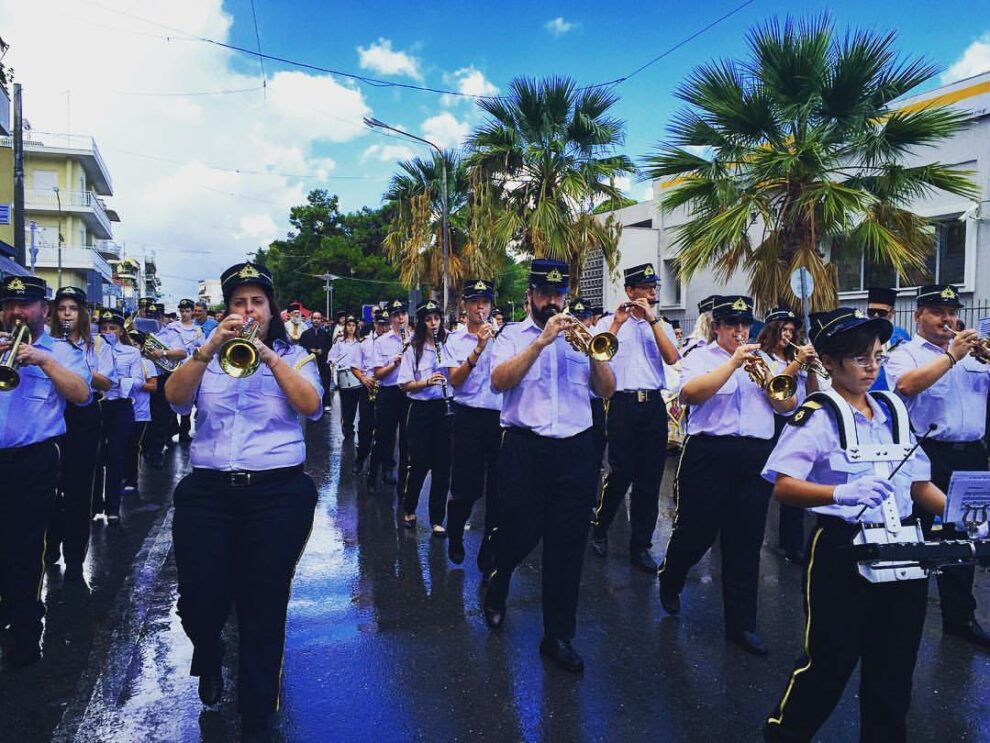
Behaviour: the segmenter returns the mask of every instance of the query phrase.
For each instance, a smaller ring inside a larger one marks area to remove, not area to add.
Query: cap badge
[[[7,287],[9,291],[24,292],[26,288],[24,282],[18,278],[14,278],[9,282]]]
[[[483,291],[487,289],[487,287],[484,281],[480,280],[472,287],[476,290]]]
[[[574,310],[579,311],[583,311],[585,306],[581,303],[576,303],[574,306]]]
[[[392,304],[392,308],[401,308],[402,305],[400,300],[394,300]]]
[[[856,318],[860,318],[860,319],[865,317],[864,313],[861,310],[858,309],[854,310],[853,315]]]
[[[651,265],[647,265],[644,269],[643,274],[646,277],[655,276],[655,271]]]
[[[745,311],[749,308],[745,301],[741,298],[739,298],[731,305],[731,309],[738,311]]]
[[[956,294],[952,287],[946,287],[941,293],[941,297],[945,299],[956,299]]]
[[[547,282],[554,283],[561,283],[563,279],[562,275],[558,269],[554,268],[547,273],[545,278]]]
[[[807,412],[803,409],[802,409],[795,413],[794,418],[793,417],[794,422],[800,422],[805,416]]]
[[[244,279],[257,278],[261,275],[257,268],[255,268],[253,264],[248,263],[238,273],[239,278]]]

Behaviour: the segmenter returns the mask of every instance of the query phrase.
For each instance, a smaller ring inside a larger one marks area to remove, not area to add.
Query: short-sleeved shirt
[[[438,362],[436,350],[428,344],[424,344],[420,357],[417,364],[415,347],[412,345],[403,352],[402,360],[399,367],[397,380],[400,385],[415,381],[424,380],[437,371],[446,372],[446,366],[442,367]],[[405,392],[409,399],[421,401],[443,399],[442,389],[441,385],[430,385],[424,388]]]
[[[202,327],[194,322],[189,328],[185,326],[178,320],[170,323],[156,335],[175,350],[185,350],[189,356],[194,350],[202,346],[206,337]]]
[[[651,326],[648,321],[630,316],[618,329],[617,336],[619,343],[617,353],[610,362],[616,379],[616,391],[658,390],[668,387],[662,357]],[[598,333],[609,331],[614,317],[608,316],[601,319],[595,327],[593,332]],[[676,340],[671,327],[661,320],[664,331],[676,349]]]
[[[374,332],[370,332],[360,343],[360,352],[355,360],[352,368],[356,367],[360,369],[365,376],[370,378],[373,374],[375,366],[375,342],[376,338]]]
[[[18,386],[8,392],[0,392],[0,449],[19,447],[41,442],[65,433],[66,429],[64,414],[66,400],[56,389],[54,383],[38,365],[28,365],[17,368],[20,379]],[[53,356],[56,362],[81,378],[87,386],[91,384],[92,376],[83,352],[67,341],[54,338],[46,331],[34,340],[33,346]],[[93,400],[91,395],[85,404]]]
[[[151,417],[150,406],[150,401],[151,393],[142,389],[142,385],[138,385],[132,391],[132,396],[134,408],[134,417],[136,422],[150,421]],[[142,358],[142,367],[146,381],[154,378],[158,376],[158,369],[152,361],[146,358]]]
[[[953,366],[932,386],[913,396],[900,394],[909,412],[912,425],[915,431],[928,431],[930,424],[936,425],[929,437],[935,441],[970,442],[982,438],[985,432],[988,389],[990,385],[990,372],[987,367],[968,354],[964,359]],[[910,341],[900,345],[892,351],[885,369],[890,387],[894,390],[900,376],[943,355],[946,351],[917,335]]]
[[[458,387],[452,389],[454,400],[461,405],[492,410],[501,410],[502,402],[502,394],[492,390],[490,382],[495,339],[489,339],[474,368],[470,370],[464,382]],[[466,329],[453,332],[444,345],[457,368],[465,362],[477,346],[478,341],[477,336]]]
[[[375,351],[374,369],[381,368],[389,365],[394,357],[402,353],[404,344],[399,334],[393,330],[376,338],[374,345]],[[398,367],[395,367],[384,377],[379,380],[381,387],[398,386]]]
[[[304,462],[306,453],[303,419],[291,406],[269,367],[262,363],[255,374],[239,380],[223,372],[216,356],[208,364],[193,400],[188,406],[172,405],[173,410],[181,415],[189,414],[196,406],[196,435],[190,447],[191,466],[223,471],[242,470],[255,471],[295,466]],[[323,391],[318,370],[312,355],[301,348],[276,339],[273,350],[310,383],[322,399]],[[316,420],[323,414],[322,405],[309,419]]]
[[[502,393],[501,423],[502,427],[521,427],[548,438],[568,438],[589,429],[592,424],[591,404],[590,359],[570,346],[561,333],[549,347],[545,347],[518,384]],[[528,316],[524,321],[506,326],[495,342],[492,363],[493,370],[500,364],[516,356],[532,343],[543,331]]]
[[[110,343],[105,340],[102,335],[97,334],[88,344],[81,338],[72,344],[84,354],[87,365],[91,373],[98,373],[107,377],[110,381],[112,386],[117,384],[117,373]],[[96,402],[94,397],[92,402]]]
[[[362,352],[362,343],[359,341],[349,341],[339,340],[330,347],[327,359],[328,363],[334,365],[336,369],[349,369],[356,366],[360,366],[360,360]]]
[[[776,446],[763,469],[762,476],[774,484],[780,474],[823,485],[841,485],[866,476],[877,474],[873,462],[851,462],[841,449],[838,423],[829,409],[823,407],[809,416],[802,426],[786,425]],[[908,518],[912,513],[911,483],[931,480],[930,460],[919,447],[910,458],[898,471],[894,478],[895,494],[899,514],[902,519]],[[871,397],[866,396],[874,417],[870,420],[859,410],[853,410],[857,440],[848,444],[893,444],[892,423],[882,406]],[[854,524],[863,506],[845,506],[833,503],[808,509],[817,513],[837,517]],[[881,507],[876,507],[865,512],[861,520],[866,523],[884,523]],[[888,471],[896,467],[898,462],[891,462]]]
[[[104,400],[128,399],[132,397],[132,391],[143,384],[145,379],[140,351],[135,347],[126,345],[116,341],[111,342],[104,339],[111,350],[117,375],[117,379],[104,394]]]
[[[690,405],[687,431],[688,435],[738,436],[771,439],[774,434],[774,411],[765,392],[751,380],[743,367],[735,371],[718,391],[703,403]],[[696,349],[682,360],[681,386],[695,378],[711,372],[728,361],[732,356],[716,342]]]

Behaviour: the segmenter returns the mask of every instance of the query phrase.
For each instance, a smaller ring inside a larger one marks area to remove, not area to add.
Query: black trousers
[[[358,437],[356,459],[358,463],[363,464],[371,453],[374,440],[376,425],[376,404],[369,399],[367,388],[362,385],[358,390]]]
[[[631,485],[630,504],[630,554],[634,555],[650,548],[659,513],[660,487],[665,463],[668,432],[666,407],[660,393],[656,390],[646,402],[638,402],[636,393],[617,392],[609,402],[607,425],[609,471],[605,478],[593,519],[593,533],[596,538],[605,538],[611,524]]]
[[[346,389],[339,389],[341,404],[341,426],[345,437],[353,437],[355,430],[354,423],[358,408],[361,390],[365,388],[363,386]]]
[[[129,485],[137,487],[140,464],[140,457],[142,445],[149,423],[148,421],[135,421],[128,441],[125,455],[124,474],[124,482]]]
[[[81,407],[66,403],[65,411],[66,433],[59,437],[58,444],[61,455],[61,464],[58,480],[55,505],[48,531],[46,561],[52,564],[58,561],[60,553],[64,554],[66,565],[83,563],[88,550],[92,509],[92,489],[101,439],[101,408],[97,402]]]
[[[323,394],[322,403],[324,407],[331,407],[333,396],[333,375],[326,364],[319,367],[319,373],[323,390]]]
[[[982,440],[963,443],[956,443],[925,440],[920,444],[931,460],[932,482],[946,493],[953,471],[986,471],[988,467],[986,449]],[[959,628],[973,619],[976,607],[976,601],[973,595],[974,566],[947,566],[937,577],[944,626],[948,628]],[[927,539],[965,539],[966,535],[958,530],[951,524],[943,524],[940,532],[932,530],[934,515],[916,507],[913,514],[921,521]]]
[[[408,413],[407,432],[409,440],[404,468],[405,472],[403,496],[404,512],[410,515],[416,512],[421,491],[427,474],[431,474],[429,498],[429,516],[431,525],[442,525],[445,519],[451,467],[451,440],[453,416],[446,416],[446,406],[444,400],[411,400]]]
[[[105,400],[100,403],[103,419],[101,453],[94,480],[94,504],[102,503],[106,515],[119,515],[125,469],[126,453],[134,425],[133,403],[129,397],[124,399]]]
[[[805,509],[781,503],[779,507],[778,528],[778,547],[788,555],[797,555],[801,553],[805,543],[804,532],[804,519]],[[774,446],[779,438],[781,431],[788,420],[787,416],[775,415],[775,427]]]
[[[243,713],[267,714],[278,710],[286,615],[295,566],[305,546],[313,523],[317,494],[313,482],[301,469],[246,486],[233,486],[223,473],[195,470],[180,481],[174,493],[173,539],[178,578],[178,611],[184,630],[194,645],[191,674],[196,676],[219,667],[223,656],[221,633],[232,607],[236,610],[239,641],[238,710]]]
[[[773,441],[747,437],[692,435],[683,444],[675,486],[676,508],[673,528],[659,573],[662,591],[680,594],[683,589],[688,571],[707,553],[718,535],[721,539],[722,586],[726,633],[756,630],[760,556],[772,486],[759,475],[772,449]]]
[[[594,462],[594,445],[590,429],[569,438],[557,439],[539,436],[525,429],[509,428],[505,432],[499,453],[498,468],[500,499],[497,531],[492,535],[497,570],[491,578],[507,590],[512,573],[542,539],[542,606],[545,636],[558,639],[572,639],[576,630],[576,615],[586,539],[594,500],[598,470]]]
[[[463,541],[464,528],[476,502],[484,493],[485,499],[485,514],[484,535],[477,559],[478,568],[485,574],[494,569],[494,556],[491,541],[492,530],[497,526],[499,497],[497,465],[502,436],[500,421],[500,411],[455,404],[452,449],[451,499],[448,504],[448,536],[453,541]]]
[[[771,715],[766,727],[769,740],[810,741],[835,708],[857,663],[861,663],[860,700],[860,741],[903,741],[907,739],[906,723],[914,671],[926,613],[928,580],[916,580],[871,584],[858,574],[855,563],[842,555],[840,549],[851,544],[857,527],[832,518],[822,517],[809,539],[808,560],[805,582],[805,644],[782,698]]]
[[[0,628],[9,622],[12,642],[28,645],[39,642],[42,632],[42,622],[45,612],[41,597],[45,537],[54,504],[59,465],[59,450],[54,439],[32,445],[0,450],[0,525]]]
[[[398,431],[399,462],[404,463],[407,459],[407,433],[406,428],[409,400],[398,386],[382,386],[379,390],[375,406],[376,416],[375,441],[369,471],[369,479],[377,476],[380,470],[391,469],[395,465],[394,449]],[[397,494],[405,493],[404,466],[400,470]]]
[[[600,469],[603,465],[603,459],[605,450],[607,443],[607,404],[605,400],[600,398],[591,398],[592,422],[592,434],[594,443],[596,460]]]
[[[157,378],[157,389],[151,393],[150,403],[152,420],[147,429],[143,446],[143,451],[146,456],[155,457],[161,454],[169,438],[173,435],[176,424],[176,415],[169,405],[164,394],[165,383],[171,374],[159,371]]]

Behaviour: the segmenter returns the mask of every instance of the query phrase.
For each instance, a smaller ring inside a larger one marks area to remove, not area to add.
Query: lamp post
[[[442,187],[441,201],[442,217],[442,234],[441,243],[443,266],[443,302],[449,319],[451,310],[449,306],[450,258],[449,199],[447,165],[443,150],[437,145],[430,141],[389,125],[377,119],[365,117],[362,122],[369,128],[387,130],[404,137],[425,144],[435,150],[440,159]]]
[[[57,236],[57,278],[58,288],[62,288],[62,251],[63,237],[61,231],[61,227],[62,213],[59,186],[52,186],[57,200],[58,215]]]
[[[339,278],[339,276],[327,272],[317,277],[324,280],[324,290],[326,294],[326,307],[325,318],[329,321],[332,309],[333,281]]]

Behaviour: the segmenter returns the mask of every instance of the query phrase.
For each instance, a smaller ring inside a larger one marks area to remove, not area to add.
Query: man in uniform
[[[389,314],[383,309],[375,308],[373,312],[373,329],[361,340],[360,365],[351,367],[351,372],[362,382],[362,388],[359,394],[358,413],[358,442],[353,472],[356,476],[362,472],[364,465],[372,450],[376,425],[376,402],[373,396],[377,393],[377,381],[374,375],[375,359],[375,339],[389,331]],[[384,465],[390,470],[396,465],[390,451]]]
[[[322,313],[318,311],[314,311],[311,316],[311,327],[304,331],[300,337],[299,344],[313,354],[316,360],[324,391],[324,397],[323,401],[324,411],[330,411],[331,407],[333,388],[332,374],[328,365],[328,353],[331,345],[336,340],[324,325]]]
[[[404,476],[397,477],[387,463],[394,461],[393,453],[398,429],[400,471],[405,472],[406,450],[406,415],[408,408],[408,399],[398,385],[398,370],[409,336],[407,329],[408,315],[407,305],[401,299],[394,299],[388,306],[390,330],[376,339],[374,344],[375,355],[373,376],[379,383],[376,405],[376,428],[375,443],[371,458],[367,482],[369,492],[376,488],[378,474],[382,469],[384,482],[388,484],[397,484],[397,493],[404,493]]]
[[[160,470],[164,465],[163,450],[167,445],[171,447],[171,438],[178,429],[176,415],[165,398],[164,389],[170,372],[159,365],[159,374],[156,379],[157,388],[151,397],[151,421],[147,429],[142,446],[142,455],[150,466]],[[162,327],[161,330],[148,331],[168,347],[168,350],[153,349],[149,354],[156,365],[160,362],[178,362],[186,358],[188,354],[180,332],[174,328]],[[155,318],[160,324],[164,315],[164,303],[149,303],[149,309],[153,311]]]
[[[946,494],[953,471],[987,471],[987,453],[984,443],[988,389],[988,367],[968,354],[978,341],[977,331],[967,330],[954,337],[944,326],[954,327],[961,304],[956,287],[947,284],[923,286],[919,290],[915,310],[916,336],[892,350],[886,369],[889,384],[906,403],[914,430],[918,432],[922,447],[931,460],[932,482]],[[964,638],[985,649],[990,649],[990,636],[975,619],[976,602],[972,590],[974,571],[973,566],[945,567],[938,577],[944,633]],[[941,536],[947,539],[966,538],[951,524],[942,524]],[[930,537],[934,516],[918,509],[916,513]]]
[[[9,627],[3,654],[8,667],[24,667],[39,659],[44,607],[40,597],[44,563],[45,535],[53,509],[59,466],[59,453],[55,438],[66,432],[64,413],[66,401],[78,405],[89,403],[91,375],[82,351],[62,339],[56,340],[44,330],[48,310],[46,282],[36,277],[7,276],[0,283],[0,317],[7,333],[15,332],[18,323],[31,334],[20,343],[15,356],[16,368],[6,367],[7,375],[18,374],[16,387],[0,392],[0,514],[0,630]],[[0,338],[0,354],[8,352],[13,338],[9,334]]]
[[[487,624],[494,629],[503,624],[511,574],[542,538],[542,598],[544,635],[539,651],[562,669],[575,673],[583,672],[584,661],[570,643],[575,634],[577,604],[585,543],[597,479],[592,436],[591,392],[608,399],[616,383],[608,362],[595,361],[570,347],[562,333],[575,320],[562,314],[568,283],[568,264],[536,258],[531,265],[529,283],[530,314],[524,321],[507,326],[495,342],[491,388],[503,394],[501,421],[504,432],[498,465],[500,497],[498,529],[493,536],[496,568],[490,579],[483,606]]]
[[[658,279],[653,264],[645,263],[625,270],[625,288],[627,299],[617,307],[613,315],[602,320],[597,327],[600,332],[609,331],[618,337],[619,349],[611,364],[616,377],[616,391],[610,401],[607,425],[609,448],[609,471],[604,481],[593,521],[592,547],[595,554],[603,558],[607,553],[607,532],[631,484],[629,563],[654,576],[659,566],[649,552],[659,512],[659,492],[665,461],[668,429],[666,406],[661,392],[667,385],[663,364],[674,364],[680,358],[672,334],[653,310],[657,294]]]
[[[895,318],[894,308],[897,294],[895,289],[872,287],[868,289],[867,310],[867,316],[872,319],[888,319],[893,325]],[[911,335],[904,329],[894,324],[893,334],[885,346],[888,351],[911,339]],[[885,371],[881,366],[880,372],[871,390],[890,390]]]
[[[593,427],[592,428],[595,447],[595,457],[600,471],[603,466],[603,459],[607,441],[606,405],[604,399],[593,395],[591,399]],[[585,300],[579,296],[573,299],[569,308],[572,315],[594,334],[594,308]]]
[[[180,360],[192,355],[195,350],[203,345],[205,338],[203,327],[195,322],[193,315],[195,304],[192,299],[183,299],[178,303],[179,319],[170,323],[158,335],[159,339],[165,342],[175,351],[183,351],[185,355],[177,356]],[[188,444],[192,439],[190,434],[191,426],[191,415],[182,415],[178,426],[179,444]],[[170,420],[174,420],[174,416],[170,416]]]

